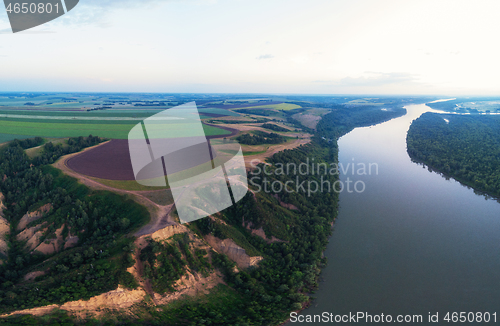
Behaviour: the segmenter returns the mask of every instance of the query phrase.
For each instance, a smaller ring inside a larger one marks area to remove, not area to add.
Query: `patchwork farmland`
[[[42,137],[48,142],[65,145],[64,138],[94,135],[110,141],[65,160],[66,167],[99,183],[113,188],[137,191],[149,191],[159,189],[139,185],[135,181],[129,154],[128,135],[131,129],[142,120],[166,109],[184,103],[182,96],[174,97],[165,95],[131,94],[112,95],[94,94],[27,94],[23,96],[0,96],[0,144],[16,139],[32,138],[37,136]],[[203,127],[207,138],[232,138],[248,133],[252,134],[259,131],[277,132],[260,127],[265,123],[276,124],[280,134],[289,140],[284,144],[242,145],[247,166],[252,159],[263,160],[277,151],[296,147],[309,141],[309,135],[283,123],[288,111],[295,113],[301,107],[294,104],[262,99],[212,101],[204,99],[197,99],[200,117],[204,122]],[[181,123],[169,127],[176,129],[176,136],[182,137],[185,132]],[[39,147],[26,151],[31,158],[39,155],[43,149]],[[183,169],[193,167],[188,164]]]

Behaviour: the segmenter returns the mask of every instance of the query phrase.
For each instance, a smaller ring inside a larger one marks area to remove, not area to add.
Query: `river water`
[[[342,315],[351,313],[364,312],[374,315],[389,314],[395,319],[397,315],[415,314],[424,316],[422,325],[428,324],[428,314],[439,312],[439,323],[429,323],[433,325],[449,325],[442,320],[447,312],[497,312],[497,323],[500,315],[500,205],[496,200],[487,199],[452,179],[448,179],[411,161],[406,151],[406,134],[411,122],[425,112],[434,110],[422,104],[407,106],[407,115],[372,127],[358,128],[339,139],[339,163],[345,165],[355,162],[357,170],[341,176],[341,180],[363,181],[367,189],[361,193],[343,191],[340,196],[340,208],[333,235],[325,252],[329,264],[322,272],[319,290],[313,296],[317,298],[310,307],[303,311],[301,315],[313,315],[325,312]],[[357,169],[370,163],[377,163],[378,173],[372,168],[371,175],[360,175],[363,171]],[[363,320],[359,320],[358,325],[370,324]]]

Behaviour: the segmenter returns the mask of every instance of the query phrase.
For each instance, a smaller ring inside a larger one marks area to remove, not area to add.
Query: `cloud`
[[[196,2],[210,3],[214,1],[210,0],[138,0],[80,0],[79,5],[74,9],[79,8],[83,12],[90,14],[94,17],[103,16],[114,10],[127,9],[132,9],[140,7],[149,6],[153,6],[158,5],[164,3],[172,3],[191,2],[198,1]]]
[[[173,2],[190,1],[192,0],[110,0],[80,0],[77,6],[67,14],[54,21],[54,22],[69,25],[96,25],[103,28],[109,27],[111,24],[105,20],[113,11],[127,9],[141,8],[146,6],[150,7],[158,5],[162,3]]]
[[[303,64],[308,62],[309,61],[309,57],[306,55],[299,55],[292,57],[290,60],[295,63],[298,64]]]
[[[311,82],[316,83],[328,83],[330,84],[336,82],[332,80],[315,80]]]
[[[172,2],[177,0],[143,0],[139,1],[135,0],[81,0],[78,5],[86,5],[104,7],[135,7],[143,5],[144,3],[163,2]]]
[[[19,34],[47,34],[56,33],[55,31],[45,30],[29,30],[31,29],[23,31],[16,33]],[[0,34],[13,34],[12,30],[11,28],[8,28],[4,29],[0,29]]]
[[[367,77],[364,76],[355,78],[349,77],[344,78],[340,80],[337,84],[339,86],[381,86],[393,84],[410,83],[416,83],[418,79],[417,75],[408,73],[402,73],[394,72],[390,73],[372,72],[366,72]],[[321,82],[320,80],[315,82]]]
[[[270,59],[274,58],[274,55],[268,54],[263,54],[265,55],[261,55],[256,58],[257,60],[261,60]]]
[[[185,2],[200,3],[205,3],[212,4],[215,0],[80,0],[76,7],[66,14],[48,23],[56,26],[60,24],[67,26],[86,26],[90,25],[102,28],[109,28],[112,24],[108,18],[114,12],[120,10],[133,10],[139,8],[146,8],[150,9],[165,3],[181,3]],[[0,23],[9,24],[7,13],[3,10],[4,6],[0,4]],[[0,30],[0,34],[12,34],[12,29],[4,30]]]

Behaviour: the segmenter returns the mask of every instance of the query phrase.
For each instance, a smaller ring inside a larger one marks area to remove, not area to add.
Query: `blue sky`
[[[94,91],[157,92],[224,92],[342,94],[500,94],[500,64],[500,44],[498,40],[500,3],[496,1],[473,2],[469,1],[341,0],[313,0],[309,1],[281,0],[82,0],[76,8],[57,20],[24,32],[12,34],[5,11],[0,7],[0,91]]]

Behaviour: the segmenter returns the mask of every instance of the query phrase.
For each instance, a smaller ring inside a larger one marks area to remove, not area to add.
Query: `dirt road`
[[[152,191],[132,191],[119,189],[104,185],[84,175],[75,172],[68,167],[66,163],[71,158],[82,153],[83,152],[78,152],[61,157],[53,166],[61,170],[65,174],[75,178],[85,185],[92,189],[112,191],[119,194],[130,195],[137,202],[147,208],[151,216],[150,222],[144,226],[134,234],[137,237],[150,234],[167,226],[177,224],[171,217],[171,213],[174,207],[174,204],[163,206],[158,204],[145,197],[142,193],[149,193]],[[106,143],[102,143],[93,147],[88,148],[83,151],[84,152]],[[165,191],[163,189],[158,191]]]

